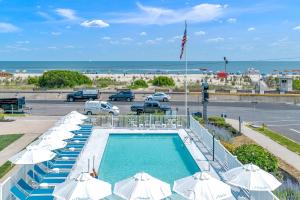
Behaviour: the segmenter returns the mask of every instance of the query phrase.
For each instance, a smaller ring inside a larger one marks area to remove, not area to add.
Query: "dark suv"
[[[134,93],[132,91],[128,90],[124,91],[121,91],[117,93],[110,96],[109,95],[109,100],[114,101],[133,101],[135,97]]]

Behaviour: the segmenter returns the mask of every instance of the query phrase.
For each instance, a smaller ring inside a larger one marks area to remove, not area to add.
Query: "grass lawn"
[[[250,126],[250,128],[261,133],[265,135],[271,139],[285,147],[290,150],[300,155],[300,144],[280,134],[265,127],[266,128],[261,127],[259,128],[255,128]]]
[[[0,165],[0,178],[1,178],[14,167],[14,163],[13,165],[10,161],[5,162],[1,167]]]
[[[0,151],[7,147],[8,145],[12,143],[24,135],[22,134],[10,134],[8,135],[0,135]]]

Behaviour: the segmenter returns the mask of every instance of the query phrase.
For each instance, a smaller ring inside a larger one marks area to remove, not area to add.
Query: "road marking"
[[[272,121],[252,121],[255,123],[256,122],[269,123],[283,122],[287,122],[300,121],[298,120],[274,120]]]
[[[300,126],[300,124],[279,124],[273,125],[267,124],[267,126],[271,127],[275,127],[288,126]]]
[[[290,129],[290,130],[295,132],[300,133],[300,131],[294,129]]]

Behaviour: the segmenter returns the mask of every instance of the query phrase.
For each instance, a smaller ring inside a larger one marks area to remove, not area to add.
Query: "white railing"
[[[96,116],[94,116],[91,120],[93,125],[95,126],[99,126],[102,128],[113,128],[146,129],[171,129],[186,128],[187,124],[187,120],[186,116],[170,115],[122,115],[118,116],[108,115],[100,115]]]
[[[214,153],[215,159],[219,162],[221,166],[223,166],[224,170],[227,171],[234,168],[242,166],[242,163],[233,155],[221,144],[219,140],[215,140],[213,141],[213,135],[206,129],[196,120],[192,117],[190,117],[190,128],[193,132],[195,134],[198,136],[204,146],[212,153],[213,151],[213,144],[214,142]],[[251,196],[253,199],[262,200],[280,200],[271,192],[251,192]]]

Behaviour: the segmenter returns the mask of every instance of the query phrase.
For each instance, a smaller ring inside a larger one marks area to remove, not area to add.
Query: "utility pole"
[[[207,112],[207,106],[209,97],[209,93],[208,92],[209,86],[207,82],[203,82],[205,83],[202,83],[202,97],[203,113],[203,119],[205,123],[206,125],[208,121]]]
[[[222,58],[224,59],[224,72],[227,73],[227,65],[229,61],[228,61],[226,57]]]

